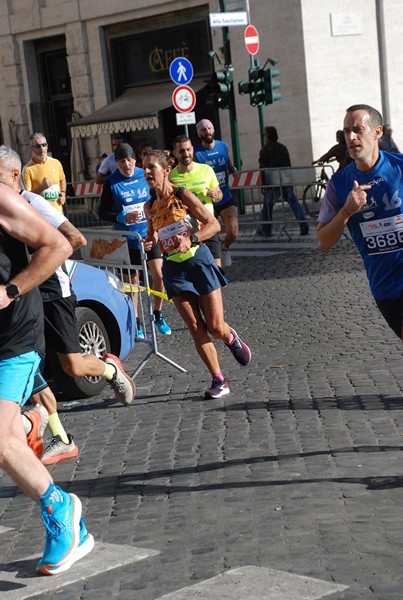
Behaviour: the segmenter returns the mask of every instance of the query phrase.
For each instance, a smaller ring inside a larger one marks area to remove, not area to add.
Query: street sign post
[[[172,102],[176,110],[180,112],[185,113],[192,111],[195,106],[196,102],[196,95],[193,89],[186,85],[179,85],[174,91],[172,95]]]
[[[191,63],[187,58],[183,57],[176,57],[171,63],[169,69],[169,73],[172,80],[175,84],[180,85],[188,85],[193,77],[193,67]]]
[[[244,38],[246,49],[249,53],[253,56],[258,52],[260,44],[259,35],[256,28],[252,25],[248,25],[245,30],[244,34]]]

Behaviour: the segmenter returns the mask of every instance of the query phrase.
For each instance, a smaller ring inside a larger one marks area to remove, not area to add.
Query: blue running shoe
[[[251,359],[251,352],[249,348],[246,343],[241,340],[238,335],[234,329],[230,327],[231,332],[233,336],[233,340],[231,344],[226,343],[227,347],[229,348],[237,362],[243,366],[248,365]]]
[[[159,333],[163,335],[171,335],[171,330],[167,323],[166,322],[163,316],[161,314],[161,317],[157,320],[156,318],[155,323],[156,327]]]
[[[140,322],[137,322],[136,327],[137,331],[136,332],[135,338],[138,339],[143,340],[145,339],[145,335],[142,326]]]
[[[37,566],[37,572],[48,575],[52,575],[68,569],[73,564],[71,560],[80,543],[80,525],[82,509],[81,501],[76,495],[63,492],[60,488],[56,488],[63,497],[63,501],[54,511],[54,505],[49,502],[42,514],[42,520],[46,529],[46,540],[45,549],[42,557]],[[68,567],[66,563],[71,563]]]
[[[48,568],[46,574],[48,575],[52,575],[66,571],[76,562],[91,552],[94,546],[94,539],[92,535],[88,533],[83,517],[81,517],[80,522],[80,539],[79,544],[77,548],[71,555],[69,559],[60,566],[56,571],[51,567]]]

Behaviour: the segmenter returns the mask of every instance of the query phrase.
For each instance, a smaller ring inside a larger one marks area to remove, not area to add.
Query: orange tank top
[[[199,246],[192,246],[188,252],[184,253],[177,252],[178,241],[176,236],[179,235],[189,236],[192,232],[199,230],[199,222],[189,212],[175,192],[168,199],[160,201],[156,199],[151,203],[150,214],[154,230],[158,232],[158,235],[161,251],[167,259],[177,262],[182,262],[193,256]]]

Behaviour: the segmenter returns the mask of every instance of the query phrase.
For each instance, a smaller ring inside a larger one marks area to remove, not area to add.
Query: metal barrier
[[[170,364],[182,372],[187,372],[187,370],[159,352],[151,297],[154,292],[150,287],[147,268],[147,257],[140,235],[135,232],[123,232],[110,229],[98,228],[80,229],[87,240],[87,245],[80,250],[83,261],[88,264],[96,267],[111,271],[120,279],[124,292],[131,296],[135,307],[137,302],[137,315],[140,319],[144,333],[144,339],[136,339],[149,347],[149,351],[133,373],[133,377],[137,376],[150,359],[155,356]],[[140,247],[141,265],[131,265],[127,241],[129,237],[135,237],[139,241]],[[136,284],[131,283],[134,272],[136,276]]]
[[[85,227],[99,227],[104,225],[110,227],[110,223],[104,222],[99,219],[97,212],[98,204],[102,191],[102,184],[98,184],[94,181],[88,182],[72,182],[67,184],[67,192],[65,211],[66,215],[75,226],[80,228]]]
[[[291,240],[287,227],[290,221],[290,212],[283,188],[291,187],[296,188],[296,195],[299,203],[302,199],[303,192],[306,186],[313,184],[319,179],[319,174],[323,168],[330,170],[329,178],[334,171],[331,165],[324,166],[294,167],[286,167],[248,171],[240,171],[236,174],[229,177],[229,184],[232,191],[241,190],[245,192],[245,202],[246,214],[244,219],[240,218],[239,223],[240,227],[254,227],[253,239],[255,239],[257,226],[267,224],[280,224],[279,239],[284,232]],[[262,220],[262,212],[265,189],[279,189],[279,199],[281,203],[280,215],[276,212],[279,217],[270,221]],[[293,216],[292,221],[302,223]]]
[[[288,228],[290,224],[303,221],[296,221],[295,216],[291,214],[284,192],[284,188],[293,187],[299,202],[301,202],[305,187],[316,183],[320,178],[320,174],[323,169],[328,170],[330,178],[334,170],[330,164],[316,166],[300,167],[283,167],[279,168],[245,171],[239,171],[236,175],[229,175],[229,184],[235,196],[237,191],[242,192],[245,214],[239,215],[239,227],[253,229],[253,239],[255,239],[257,226],[267,224],[280,225],[278,240],[284,233],[291,240]],[[97,204],[102,192],[102,185],[94,182],[73,182],[67,185],[72,187],[75,195],[66,197],[66,212],[68,217],[74,225],[80,228],[85,227],[110,227],[110,223],[100,221],[97,212]],[[275,207],[272,221],[262,220],[262,212],[265,189],[279,189],[280,211]]]

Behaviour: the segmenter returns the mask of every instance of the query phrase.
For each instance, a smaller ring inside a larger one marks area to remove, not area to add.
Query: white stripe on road
[[[94,550],[87,556],[72,566],[69,571],[55,576],[41,576],[36,573],[35,569],[40,556],[31,557],[7,563],[7,570],[0,572],[0,588],[1,600],[25,600],[46,592],[51,592],[56,595],[57,590],[82,580],[87,580],[91,577],[144,559],[159,554],[156,550],[111,544],[104,544],[95,542]]]
[[[258,567],[248,566],[230,570],[211,579],[160,597],[158,600],[221,600],[227,599],[234,600],[264,600],[270,598],[270,600],[289,600],[294,597],[300,600],[319,600],[337,592],[341,592],[347,589],[347,586],[331,583],[324,581],[280,571]]]
[[[7,532],[12,530],[13,528],[6,527],[2,526],[0,526],[0,535]]]

